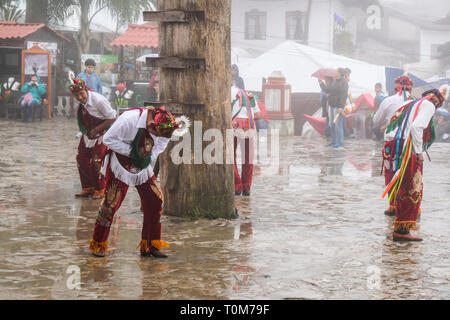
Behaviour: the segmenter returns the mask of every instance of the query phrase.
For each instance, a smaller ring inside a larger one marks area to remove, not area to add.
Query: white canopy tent
[[[155,58],[159,57],[159,54],[147,54],[143,55],[136,59],[136,61],[145,63],[146,62],[146,58]]]
[[[250,53],[246,50],[242,48],[238,47],[232,47],[231,50],[231,63],[233,64],[237,64],[240,68],[247,65],[251,64],[254,60],[254,59]]]
[[[385,87],[386,78],[384,66],[380,66],[334,54],[330,52],[299,44],[293,41],[286,41],[255,59],[248,65],[241,66],[240,74],[244,79],[247,90],[258,91],[262,91],[262,77],[267,78],[276,70],[281,71],[286,78],[287,83],[292,86],[292,92],[320,92],[320,87],[316,78],[310,76],[320,68],[335,68],[342,67],[351,69],[350,90],[354,98],[364,93],[373,93],[375,83],[379,82]]]

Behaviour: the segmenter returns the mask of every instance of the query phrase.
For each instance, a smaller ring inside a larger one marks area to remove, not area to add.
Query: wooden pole
[[[164,213],[168,215],[195,218],[236,218],[236,211],[234,205],[234,183],[233,164],[226,164],[226,130],[231,128],[231,113],[230,90],[231,82],[230,71],[230,30],[231,0],[165,0],[159,2],[158,11],[179,10],[188,12],[197,11],[204,11],[205,15],[204,19],[197,18],[197,14],[186,23],[160,22],[160,57],[195,58],[205,60],[205,68],[188,67],[183,69],[175,69],[168,66],[160,68],[160,101],[165,103],[176,102],[185,105],[183,113],[190,117],[192,124],[190,131],[191,143],[191,164],[174,165],[169,152],[180,142],[171,142],[165,153],[160,156],[161,171],[160,176],[165,198]],[[223,148],[222,164],[206,164],[204,160],[199,164],[194,164],[194,154],[201,155],[211,141],[197,143],[194,134],[202,136],[207,129],[219,129],[222,134]],[[201,110],[189,112],[189,105],[205,105]],[[193,130],[201,123],[202,130]],[[193,121],[198,121],[196,126]]]

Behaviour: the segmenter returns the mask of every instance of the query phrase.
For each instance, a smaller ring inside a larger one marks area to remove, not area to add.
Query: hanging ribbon
[[[254,129],[255,128],[255,124],[253,114],[251,110],[251,105],[250,100],[247,94],[244,90],[240,89],[241,95],[240,93],[239,98],[240,108],[232,118],[232,122],[239,115],[243,107],[243,98],[245,97],[246,110],[248,118],[248,124],[250,129]]]

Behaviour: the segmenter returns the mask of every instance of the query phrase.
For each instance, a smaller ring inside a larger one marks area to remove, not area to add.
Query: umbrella
[[[325,126],[326,118],[318,118],[304,114],[304,116],[314,129],[322,135],[324,135],[325,130]]]
[[[325,132],[325,128],[327,119],[325,118],[320,118],[303,114],[306,119],[315,130],[323,136]],[[348,130],[353,128],[352,123],[352,118],[350,117],[346,117],[346,122]]]
[[[364,106],[368,107],[371,111],[375,110],[375,106],[374,99],[372,95],[368,93],[367,93],[359,96],[354,103],[354,110],[352,111],[356,111],[360,106]]]
[[[337,71],[336,69],[328,68],[321,68],[312,74],[311,76],[314,77],[318,78],[320,80],[325,80],[326,77],[329,77],[334,78],[336,75]]]

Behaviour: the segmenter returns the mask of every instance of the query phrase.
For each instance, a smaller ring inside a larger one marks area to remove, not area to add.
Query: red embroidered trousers
[[[84,137],[82,136],[79,144],[78,151],[76,158],[82,188],[93,188],[96,190],[100,190],[104,189],[105,185],[105,181],[103,176],[100,172],[102,163],[107,151],[107,147],[102,143],[97,143],[94,147],[90,148],[86,148],[84,141]]]
[[[234,136],[234,167],[235,187],[235,191],[250,191],[252,183],[253,169],[254,147],[254,137],[240,137]],[[243,143],[245,148],[245,156],[242,162],[241,173],[241,177],[239,174],[236,158],[236,151],[239,144]],[[248,128],[249,128],[247,119],[236,119],[235,121],[237,122],[238,128],[248,132]]]
[[[394,231],[408,231],[415,228],[417,218],[419,213],[423,192],[422,174],[423,172],[423,164],[418,161],[417,155],[411,153],[411,159],[407,165],[404,177],[395,203],[396,207],[396,218],[394,226]]]
[[[96,222],[93,234],[93,240],[99,243],[104,242],[108,240],[111,225],[115,214],[120,207],[127,193],[129,186],[116,178],[109,166],[106,173],[106,192]],[[146,240],[150,243],[155,240],[161,240],[161,221],[163,198],[163,194],[157,182],[155,176],[143,184],[136,186],[138,192],[141,200],[141,203],[144,214],[143,219],[142,240]]]

